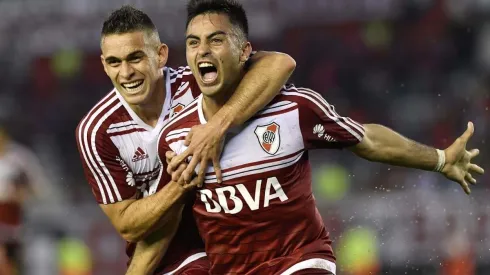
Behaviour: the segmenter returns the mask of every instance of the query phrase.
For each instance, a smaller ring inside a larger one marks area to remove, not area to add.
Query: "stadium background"
[[[292,79],[295,83],[318,91],[343,114],[364,122],[381,123],[419,141],[441,148],[446,146],[465,130],[467,120],[475,122],[476,130],[470,146],[482,149],[476,162],[489,170],[490,155],[488,150],[490,119],[490,1],[462,0],[243,0],[249,16],[252,42],[255,49],[283,51],[293,56],[298,65]],[[185,1],[59,0],[0,0],[0,117],[14,139],[32,149],[40,159],[46,178],[39,197],[30,199],[25,206],[26,213],[21,238],[24,245],[22,274],[123,274],[125,260],[123,243],[95,203],[88,185],[84,180],[75,142],[74,131],[79,119],[112,87],[100,64],[99,35],[103,19],[112,10],[128,2],[148,13],[159,29],[162,41],[170,46],[170,66],[185,64],[184,38]],[[339,262],[339,274],[490,274],[490,230],[489,175],[480,178],[470,197],[465,196],[458,186],[433,173],[397,168],[360,160],[348,152],[322,151],[312,154],[315,195],[325,222],[333,237]]]

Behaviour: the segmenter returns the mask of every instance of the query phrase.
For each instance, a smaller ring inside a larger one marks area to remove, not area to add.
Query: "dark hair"
[[[133,7],[125,5],[120,8],[112,12],[108,18],[104,21],[102,31],[102,35],[119,34],[137,31],[142,31],[147,30],[156,31],[156,28],[152,21],[147,14]]]
[[[190,0],[187,5],[187,18],[186,29],[191,21],[199,15],[204,14],[213,13],[224,14],[228,16],[231,24],[237,27],[242,31],[244,36],[248,41],[248,36],[249,32],[248,27],[248,21],[245,10],[239,2],[234,0]]]

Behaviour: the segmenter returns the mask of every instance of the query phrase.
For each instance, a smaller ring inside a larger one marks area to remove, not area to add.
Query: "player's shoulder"
[[[289,102],[296,105],[299,109],[310,108],[316,109],[318,108],[322,109],[326,108],[330,108],[330,105],[321,94],[311,89],[302,87],[298,87],[293,84],[287,84],[282,87],[279,95],[276,96],[269,106],[272,104],[278,105],[277,104],[283,102]]]
[[[160,138],[165,137],[173,132],[177,131],[181,131],[183,129],[187,129],[199,123],[199,113],[198,109],[199,101],[200,97],[197,97],[180,111],[179,113],[173,116],[169,119],[167,123],[162,129],[160,133]]]
[[[120,99],[117,95],[117,91],[113,89],[92,107],[80,121],[77,126],[76,131],[76,137],[79,143],[82,138],[89,139],[94,138],[98,139],[101,138],[105,138],[110,127],[115,124],[120,123],[125,123],[125,120],[129,117]]]

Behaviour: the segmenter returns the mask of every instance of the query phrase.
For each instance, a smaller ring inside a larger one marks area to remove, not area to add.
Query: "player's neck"
[[[209,121],[221,108],[227,101],[227,99],[221,98],[210,97],[204,96],[203,99],[203,113],[206,120]]]
[[[234,93],[237,87],[238,87],[238,83],[237,85],[233,85],[229,88],[222,91],[212,97],[206,96],[203,95],[203,105],[202,103],[203,112],[205,119],[208,121],[225,105]]]
[[[165,91],[166,84],[164,79],[162,76],[157,82],[155,90],[152,94],[151,99],[147,102],[142,104],[136,105],[130,105],[131,108],[142,121],[151,126],[154,127],[156,126],[160,117],[163,107],[166,96],[166,89]]]

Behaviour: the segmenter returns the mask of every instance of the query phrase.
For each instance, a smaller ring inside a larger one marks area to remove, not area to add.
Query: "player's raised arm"
[[[286,54],[274,52],[259,52],[250,57],[250,66],[240,83],[236,91],[228,101],[206,125],[194,127],[191,132],[187,137],[186,141],[189,146],[187,150],[172,160],[168,168],[168,172],[170,173],[176,170],[179,164],[189,156],[193,156],[192,160],[183,174],[184,179],[188,182],[192,177],[195,168],[199,162],[202,167],[206,167],[208,161],[212,161],[219,181],[221,178],[221,174],[219,164],[219,158],[221,151],[221,145],[224,135],[229,128],[234,125],[240,125],[250,118],[272,100],[279,92],[281,88],[287,81],[294,70],[296,65],[294,59]],[[201,179],[204,175],[205,169],[200,169],[199,176]]]
[[[474,131],[473,123],[469,122],[466,130],[463,135],[456,139],[453,144],[444,150],[439,150],[413,141],[384,126],[375,124],[368,124],[364,125],[365,133],[364,140],[350,149],[359,156],[371,161],[381,162],[399,166],[429,170],[440,172],[449,179],[458,183],[462,186],[465,192],[469,195],[470,191],[468,183],[477,184],[472,173],[483,174],[484,170],[476,164],[471,163],[472,159],[480,153],[478,149],[467,150],[466,145]]]
[[[231,126],[242,124],[253,116],[273,99],[279,92],[282,86],[286,83],[296,67],[295,59],[285,53],[260,51],[251,56],[249,61],[249,66],[246,73],[238,86],[237,90],[224,106],[222,107],[210,121],[215,120],[227,129]]]
[[[427,170],[434,170],[442,173],[449,179],[459,183],[467,194],[471,193],[467,183],[476,183],[472,173],[483,174],[484,170],[470,161],[479,154],[479,149],[466,150],[466,145],[473,133],[474,129],[472,122],[468,123],[468,130],[445,150],[440,150],[415,142],[384,126],[375,124],[361,124],[347,117],[340,116],[330,104],[320,95],[312,90],[290,86],[282,94],[294,97],[300,107],[301,128],[305,145],[308,149],[323,148],[348,148],[357,155],[367,160],[412,168]]]

